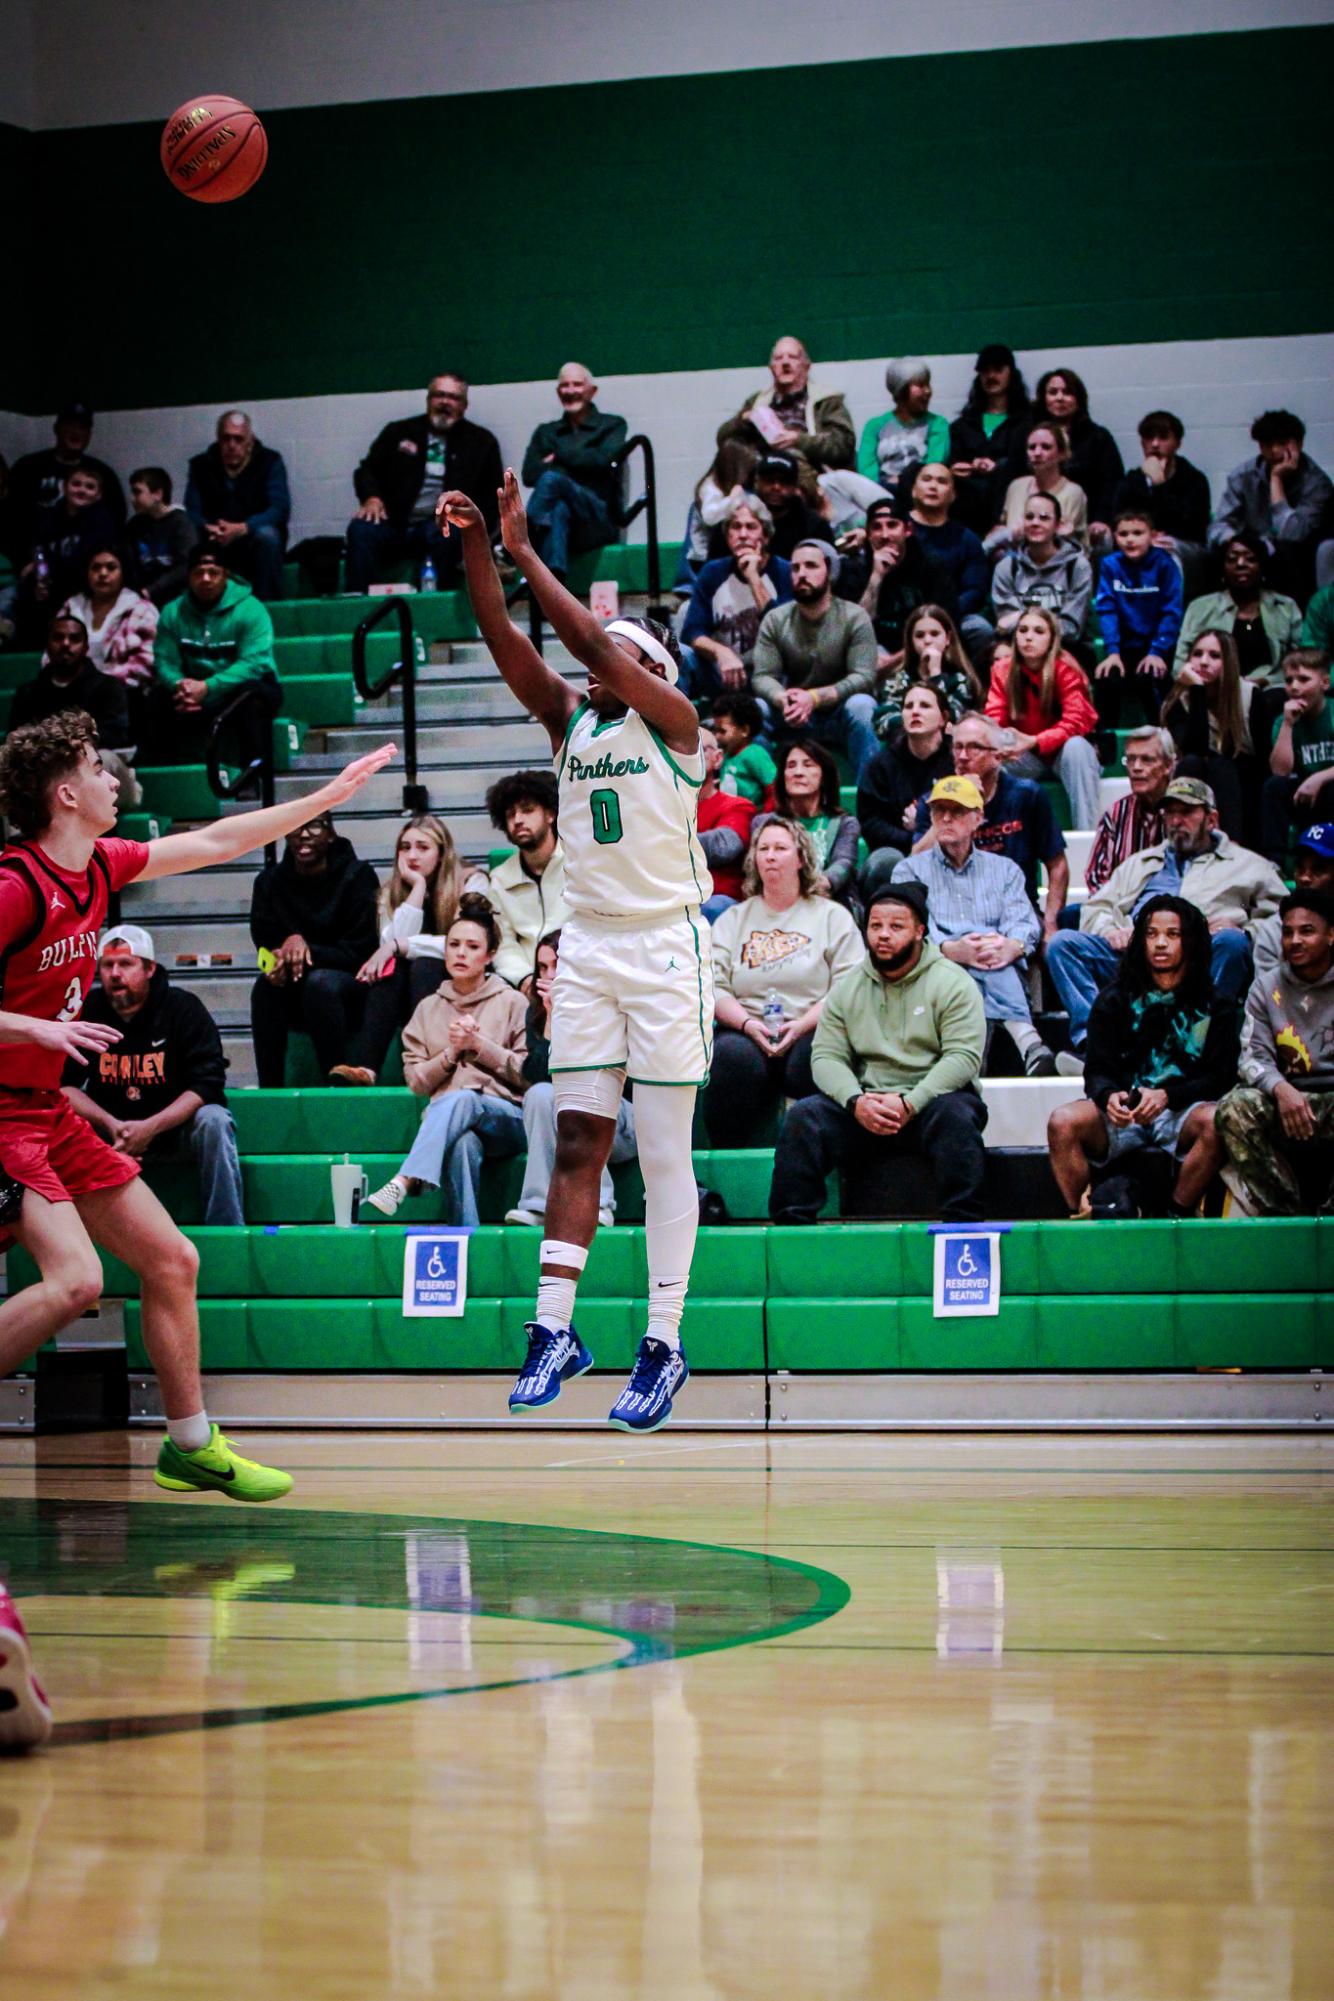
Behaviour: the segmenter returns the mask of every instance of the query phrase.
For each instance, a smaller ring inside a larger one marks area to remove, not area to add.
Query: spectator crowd
[[[849,1205],[900,1155],[925,1159],[943,1218],[969,1222],[986,1213],[983,1077],[1078,1078],[1046,1129],[1055,1187],[1072,1216],[1195,1215],[1220,1187],[1252,1214],[1334,1209],[1334,491],[1292,411],[1263,411],[1220,496],[1184,454],[1185,425],[1165,408],[1145,413],[1130,466],[1073,368],[1047,369],[1030,393],[1013,350],[989,343],[956,417],[934,408],[930,361],[899,356],[885,366],[886,406],[860,423],[796,338],[776,341],[765,381],[720,425],[683,528],[675,623],[705,751],[699,834],[711,869],[716,1053],[697,1137],[722,1150],[776,1142],[771,1215],[813,1221],[836,1167]],[[416,1143],[367,1209],[382,1216],[429,1188],[453,1221],[476,1223],[482,1162],[526,1152],[527,1170],[509,1221],[540,1225],[554,1151],[548,1029],[566,904],[555,779],[530,769],[492,782],[484,803],[505,853],[471,868],[441,817],[417,812],[399,832],[385,883],[327,817],[301,828],[254,880],[252,1034],[260,1085],[282,1084],[292,1032],[308,1037],[321,1079],[351,1088],[377,1083],[397,1041],[406,1086],[425,1101]],[[75,399],[57,413],[53,444],[0,471],[0,641],[41,658],[11,699],[9,729],[85,708],[128,805],[138,800],[136,765],[201,763],[224,710],[238,762],[258,755],[284,699],[269,605],[282,594],[292,512],[288,468],[242,410],[227,410],[189,466],[181,505],[165,468],[144,464],[122,481],[92,450],[94,413]],[[239,1223],[244,1196],[219,1034],[197,997],[172,983],[147,930],[131,922],[106,931],[90,1010],[123,1030],[115,1055],[67,1086],[80,1110],[118,1147],[194,1167],[207,1222]],[[460,582],[460,537],[436,516],[441,494],[461,488],[495,531],[500,444],[469,412],[470,384],[452,371],[428,383],[424,410],[384,425],[353,472],[356,507],[337,555],[349,593],[391,580],[447,589]],[[534,543],[558,575],[620,534],[626,421],[600,408],[593,373],[570,362],[522,460]],[[631,1093],[611,1160],[634,1157]]]

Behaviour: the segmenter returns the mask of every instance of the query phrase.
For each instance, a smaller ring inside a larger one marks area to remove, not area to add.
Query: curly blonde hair
[[[799,893],[803,898],[826,894],[821,866],[813,836],[793,820],[780,814],[768,814],[757,821],[742,871],[743,894],[748,898],[761,895],[761,883],[755,859],[755,846],[760,836],[771,829],[777,828],[790,834],[797,848]]]

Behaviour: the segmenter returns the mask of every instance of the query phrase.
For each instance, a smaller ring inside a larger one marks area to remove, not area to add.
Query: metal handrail
[[[258,781],[261,805],[269,808],[276,802],[270,707],[259,687],[252,684],[243,688],[220,708],[211,726],[207,744],[206,773],[211,790],[218,799],[226,801],[240,797],[253,781]],[[265,732],[260,753],[230,778],[225,774],[222,763],[222,739],[227,725],[249,705],[260,701],[264,703]],[[276,843],[270,841],[265,848],[266,861],[276,861]]]
[[[644,491],[632,502],[617,501],[611,512],[614,523],[620,529],[626,528],[642,513],[646,513],[647,578],[650,615],[670,621],[670,610],[659,603],[661,595],[661,564],[658,528],[655,458],[651,440],[645,433],[632,435],[610,464],[610,470],[619,477],[637,449],[642,452],[644,464]],[[534,593],[529,591],[528,613],[530,637],[538,652],[543,649],[543,618]],[[507,604],[514,602],[527,587],[521,578],[506,595]]]
[[[418,654],[408,593],[386,594],[361,620],[353,633],[352,668],[355,688],[364,701],[375,701],[401,678],[403,690],[403,739],[405,774],[402,801],[405,812],[422,813],[428,810],[427,789],[418,782],[417,756],[416,674]],[[391,615],[398,620],[401,656],[373,686],[368,680],[366,660],[368,635]]]

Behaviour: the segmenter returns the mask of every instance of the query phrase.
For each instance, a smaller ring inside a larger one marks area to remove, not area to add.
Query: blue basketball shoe
[[[671,1415],[673,1397],[688,1378],[689,1367],[683,1350],[673,1350],[664,1343],[646,1335],[641,1341],[629,1381],[609,1414],[609,1423],[614,1428],[631,1432],[652,1432],[665,1424]]]
[[[554,1333],[538,1322],[525,1325],[528,1348],[526,1360],[510,1394],[509,1407],[512,1413],[537,1409],[552,1403],[558,1396],[564,1382],[593,1368],[593,1357],[572,1327]]]

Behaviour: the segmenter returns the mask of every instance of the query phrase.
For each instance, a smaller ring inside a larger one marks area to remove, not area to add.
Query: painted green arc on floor
[[[254,1516],[185,1504],[39,1500],[0,1503],[0,1542],[16,1599],[42,1594],[107,1598],[209,1597],[228,1590],[245,1601],[465,1613],[580,1628],[623,1640],[628,1650],[616,1659],[559,1671],[373,1696],[93,1719],[56,1725],[56,1741],[71,1744],[302,1719],[350,1711],[380,1709],[630,1668],[765,1641],[821,1623],[849,1602],[848,1584],[831,1572],[788,1559],[726,1546],[624,1533],[468,1518],[285,1509]]]

